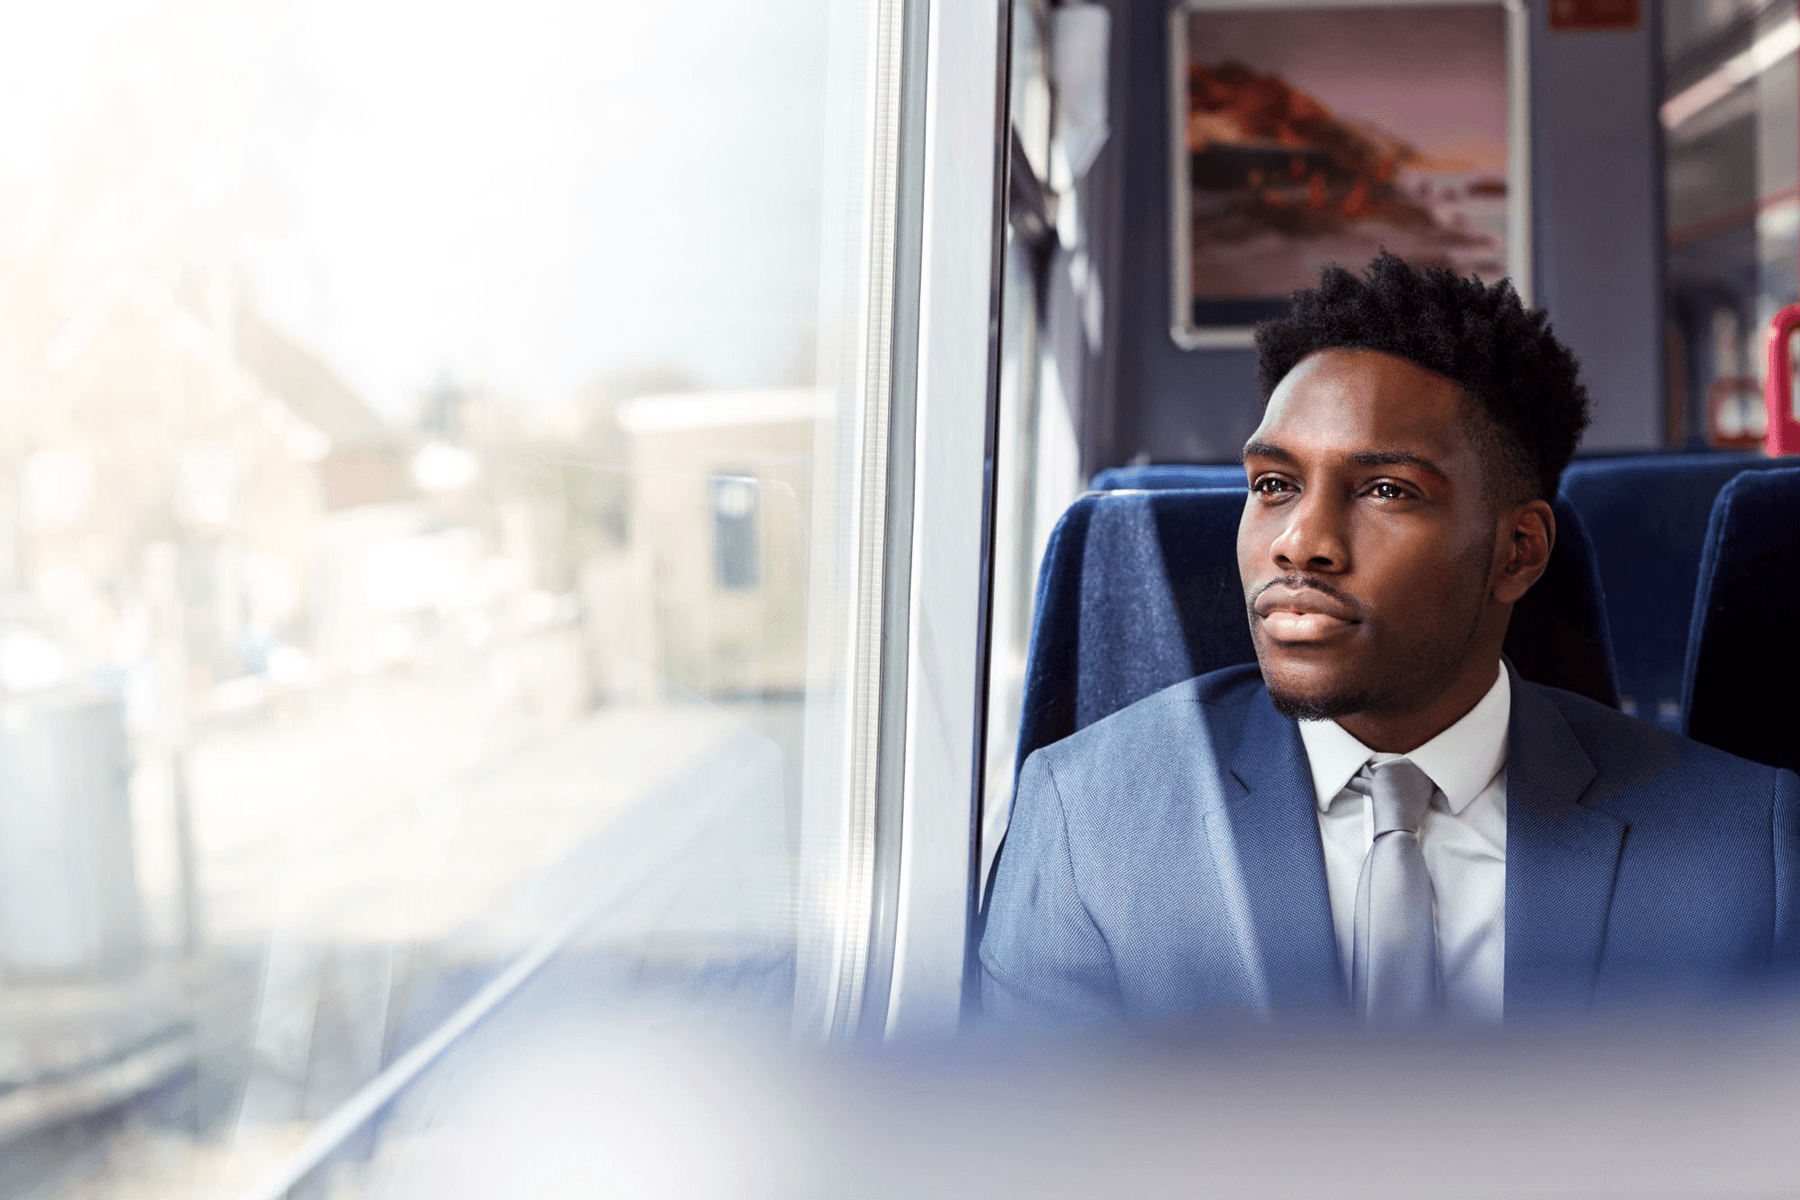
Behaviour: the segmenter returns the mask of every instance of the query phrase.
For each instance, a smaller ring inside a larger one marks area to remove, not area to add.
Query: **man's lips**
[[[1346,622],[1358,621],[1358,615],[1349,605],[1318,590],[1310,588],[1294,588],[1283,585],[1274,585],[1265,588],[1257,597],[1254,607],[1258,615],[1265,617],[1277,612],[1301,615],[1319,615]]]
[[[1276,610],[1261,618],[1264,629],[1277,641],[1288,643],[1320,641],[1353,627],[1356,623],[1317,613],[1298,613],[1281,610]]]
[[[1359,617],[1349,605],[1314,589],[1298,589],[1277,585],[1265,589],[1257,598],[1253,607],[1270,637],[1283,642],[1311,642],[1329,638],[1359,623]]]

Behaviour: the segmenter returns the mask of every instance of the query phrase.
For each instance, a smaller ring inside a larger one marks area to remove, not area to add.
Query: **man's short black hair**
[[[1258,380],[1264,406],[1281,380],[1308,355],[1330,348],[1365,348],[1402,358],[1456,382],[1488,418],[1487,438],[1502,457],[1508,480],[1495,479],[1504,500],[1551,499],[1589,421],[1589,396],[1578,377],[1579,361],[1553,334],[1543,311],[1526,309],[1508,279],[1490,286],[1440,267],[1417,271],[1398,257],[1383,251],[1361,279],[1335,264],[1324,269],[1318,287],[1292,293],[1290,314],[1257,327]]]

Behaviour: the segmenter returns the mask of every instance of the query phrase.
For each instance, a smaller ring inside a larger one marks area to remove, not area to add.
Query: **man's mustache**
[[[1281,586],[1293,591],[1315,590],[1354,612],[1358,619],[1366,619],[1369,610],[1365,605],[1322,578],[1302,573],[1296,573],[1269,579],[1246,598],[1246,609],[1254,616],[1256,601],[1271,588]]]

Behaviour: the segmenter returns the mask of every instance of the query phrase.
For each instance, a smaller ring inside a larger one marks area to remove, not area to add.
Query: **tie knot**
[[[1370,767],[1370,792],[1374,815],[1376,836],[1395,831],[1418,832],[1435,789],[1433,782],[1423,771],[1409,760],[1401,759]]]

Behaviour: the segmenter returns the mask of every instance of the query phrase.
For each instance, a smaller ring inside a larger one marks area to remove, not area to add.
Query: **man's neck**
[[[1428,742],[1453,725],[1475,707],[1493,686],[1501,667],[1497,653],[1493,658],[1466,667],[1447,688],[1425,705],[1405,711],[1368,710],[1339,718],[1337,723],[1360,742],[1375,752],[1405,754]]]

